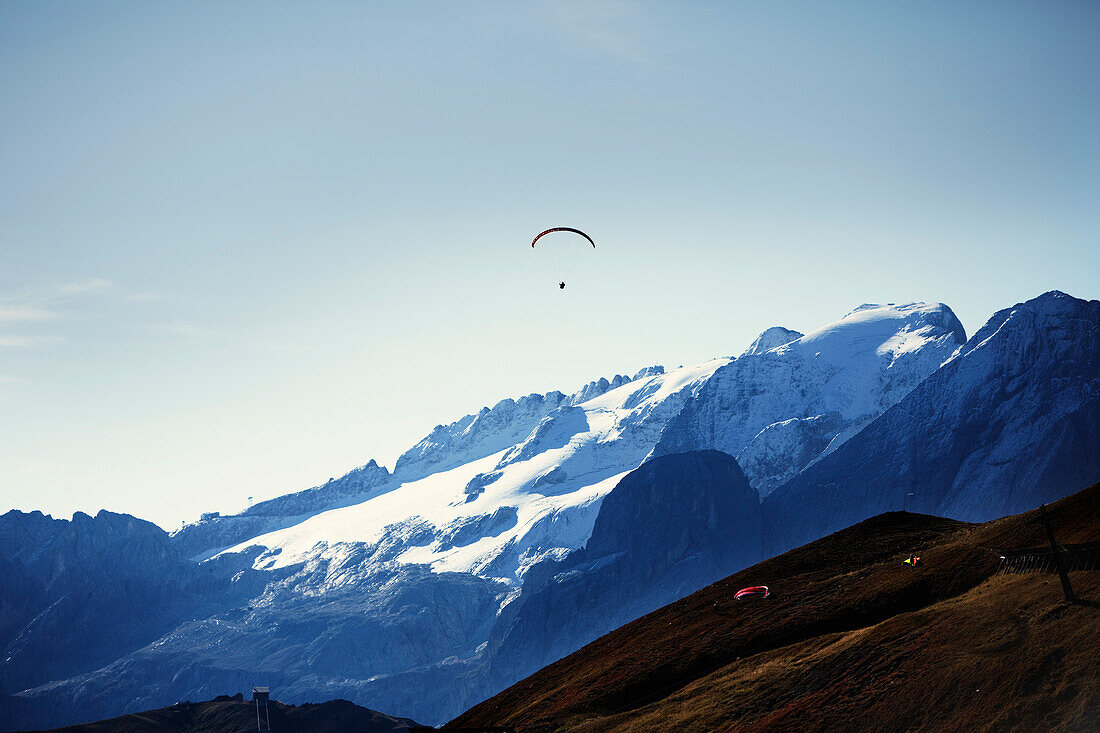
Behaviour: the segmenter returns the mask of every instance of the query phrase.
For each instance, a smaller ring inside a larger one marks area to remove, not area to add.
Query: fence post
[[[1046,529],[1052,552],[1054,561],[1058,571],[1065,596],[1067,602],[1072,603],[1076,601],[1065,566],[1064,561],[1061,555],[1051,526],[1045,510],[1045,505],[1041,505],[1040,510],[1041,516]]]

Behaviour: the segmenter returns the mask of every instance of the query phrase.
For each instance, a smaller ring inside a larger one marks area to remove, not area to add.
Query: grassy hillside
[[[521,731],[786,730],[1100,730],[1100,571],[1082,571],[1070,575],[1081,602],[1067,604],[1056,574],[998,575],[999,550],[1043,546],[1047,539],[1034,511],[975,526],[935,517],[896,512],[874,518],[754,566],[616,630],[466,712],[449,726],[512,725]],[[1100,541],[1100,484],[1047,507],[1060,544]],[[761,584],[771,587],[770,598],[733,601],[737,588]],[[912,552],[924,561],[916,568],[901,563]]]

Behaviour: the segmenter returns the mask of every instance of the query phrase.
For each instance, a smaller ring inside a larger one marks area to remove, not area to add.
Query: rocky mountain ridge
[[[3,690],[42,704],[65,722],[95,699],[99,718],[173,699],[209,697],[242,684],[258,669],[292,701],[338,697],[419,720],[438,722],[624,620],[607,613],[601,622],[577,616],[578,601],[610,609],[623,597],[637,598],[637,614],[798,539],[898,500],[890,475],[917,481],[938,457],[919,452],[922,431],[939,436],[946,456],[963,444],[963,460],[943,462],[943,471],[970,477],[943,484],[947,501],[998,470],[997,456],[1024,448],[1029,461],[1050,453],[1060,465],[1091,471],[1086,431],[1092,418],[1097,346],[1092,329],[1096,304],[1053,292],[1000,313],[968,342],[950,308],[937,305],[861,306],[837,323],[802,336],[772,328],[741,356],[594,382],[567,398],[561,392],[509,400],[434,430],[389,471],[373,462],[319,487],[258,504],[240,515],[210,517],[171,536],[176,559],[213,580],[217,601],[194,590],[176,594],[188,611],[167,631],[159,627],[97,668],[63,671],[47,682],[16,667],[0,669],[20,682]],[[669,523],[671,549],[646,545],[644,535],[607,528],[675,514],[673,501],[695,500],[725,519],[708,530],[677,520]],[[13,608],[29,597],[38,566],[23,565],[25,540],[0,530],[0,563],[11,569],[0,589]],[[685,476],[713,476],[688,482],[698,495],[667,494],[639,477],[666,461],[688,461]],[[980,451],[952,421],[976,408],[1009,430],[990,425]],[[854,461],[867,465],[863,483],[846,489],[849,508],[829,505],[840,484],[827,477]],[[996,494],[956,505],[961,513],[997,510]],[[873,465],[889,440],[906,448],[876,470]],[[741,497],[737,526],[730,525],[723,493]],[[674,538],[702,533],[728,541],[692,546]],[[1049,348],[1017,328],[1026,323],[1062,346]],[[1017,422],[1012,405],[1035,407]],[[937,398],[965,409],[924,405]],[[639,592],[646,584],[659,586],[649,598]],[[1042,433],[1028,433],[1025,424],[1044,426]],[[116,603],[134,602],[120,589]],[[920,413],[916,423],[895,416]]]

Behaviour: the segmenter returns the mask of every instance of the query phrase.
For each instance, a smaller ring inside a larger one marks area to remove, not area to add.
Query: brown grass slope
[[[448,726],[513,725],[520,731],[789,730],[1100,730],[1100,571],[1071,573],[1080,603],[1066,604],[1056,574],[998,575],[998,550],[1044,546],[1047,540],[1037,510],[978,525],[900,512],[884,514],[754,566],[620,628],[467,711]],[[1046,508],[1061,544],[1100,541],[1100,483]],[[768,599],[732,600],[737,588],[766,583],[773,593]],[[915,569],[900,562],[913,551],[921,555],[924,563]]]

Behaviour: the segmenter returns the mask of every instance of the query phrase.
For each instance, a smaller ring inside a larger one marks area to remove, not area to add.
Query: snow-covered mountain
[[[768,329],[745,354],[718,370],[665,428],[654,453],[664,454],[711,448],[734,455],[753,486],[765,496],[824,454],[832,451],[907,393],[932,372],[966,340],[962,325],[945,305],[910,304],[897,306],[861,305],[841,320],[803,336],[783,328]],[[768,342],[780,345],[761,350]]]
[[[789,510],[813,533],[811,515],[781,501],[800,480],[852,453],[853,446],[931,375],[944,383],[923,399],[946,399],[969,364],[990,354],[982,379],[1012,372],[1011,361],[1032,352],[992,346],[1012,329],[986,326],[982,344],[967,341],[957,318],[943,304],[863,305],[837,322],[804,336],[787,328],[770,328],[739,356],[666,371],[658,367],[592,382],[570,396],[557,392],[504,401],[435,430],[399,458],[392,472],[372,462],[322,486],[259,504],[236,516],[211,516],[172,535],[172,550],[219,583],[222,601],[208,604],[165,632],[157,629],[101,667],[67,673],[46,684],[7,686],[6,691],[56,713],[55,724],[79,718],[85,700],[97,700],[97,718],[185,698],[211,697],[264,679],[288,702],[344,697],[374,709],[438,723],[489,693],[624,621],[606,608],[640,613],[761,556],[765,537]],[[1089,399],[1080,370],[1094,369],[1097,346],[1072,324],[1081,317],[1077,306],[1035,320],[1036,333],[1066,333],[1058,358],[1075,349],[1092,352],[1049,374],[1078,387],[1057,391],[1067,408],[1050,416],[1049,429],[1073,433],[1071,402]],[[700,525],[670,504],[689,500],[721,521]],[[7,541],[0,527],[0,561],[20,565],[19,540]],[[897,423],[893,429],[934,431],[945,413],[930,410],[921,424]],[[1047,380],[1047,351],[1041,357],[1020,380]],[[972,462],[976,472],[1001,449],[992,447]],[[750,518],[735,529],[726,527],[731,510]],[[694,486],[689,497],[660,487]],[[587,606],[603,610],[579,621]],[[661,585],[643,599],[639,588]],[[615,604],[624,595],[641,605]]]
[[[951,359],[840,449],[812,466],[768,497],[763,506],[770,517],[768,551],[774,554],[882,512],[902,509],[977,521],[1018,513],[1084,488],[1100,478],[1100,301],[1083,301],[1059,292],[1050,292],[996,313]]]

